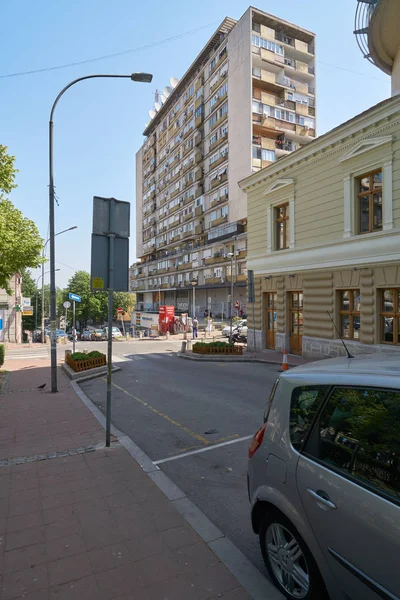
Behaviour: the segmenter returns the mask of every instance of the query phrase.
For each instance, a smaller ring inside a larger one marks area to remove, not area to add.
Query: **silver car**
[[[253,530],[258,534],[265,565],[274,583],[287,598],[310,600],[365,600],[400,599],[400,353],[389,352],[380,354],[325,360],[295,368],[282,374],[272,390],[264,416],[264,424],[254,437],[249,448],[248,481]]]

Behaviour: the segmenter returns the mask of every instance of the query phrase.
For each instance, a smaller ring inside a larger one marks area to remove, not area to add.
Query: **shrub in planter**
[[[83,371],[98,367],[105,366],[106,364],[106,357],[104,354],[97,351],[93,351],[88,353],[76,352],[71,354],[67,354],[65,360],[68,365],[76,372]]]
[[[0,344],[0,367],[4,364],[5,356],[5,346],[2,344]]]
[[[198,342],[193,345],[193,352],[200,354],[231,354],[242,355],[242,347],[232,344],[225,342],[214,342],[210,343]]]

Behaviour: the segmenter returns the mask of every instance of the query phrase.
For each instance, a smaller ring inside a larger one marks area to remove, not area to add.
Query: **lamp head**
[[[132,81],[146,83],[151,83],[153,76],[153,75],[149,73],[145,73],[140,72],[136,73],[132,73],[130,77]]]

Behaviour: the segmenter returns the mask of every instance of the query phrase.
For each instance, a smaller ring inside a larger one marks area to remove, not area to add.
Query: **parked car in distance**
[[[238,323],[233,322],[232,327],[232,331],[239,328],[242,334],[246,336],[247,336],[247,319],[243,319],[237,322]],[[227,337],[231,336],[230,335],[230,324],[222,329],[222,336]]]
[[[122,335],[122,334],[119,328],[117,327],[112,327],[112,338],[121,337]],[[104,327],[102,331],[103,331],[103,339],[108,339],[108,327]]]
[[[90,341],[91,339],[92,334],[92,330],[86,329],[81,333],[81,335],[80,339],[83,341]]]
[[[252,526],[258,535],[265,565],[274,583],[288,599],[319,600],[378,600],[400,597],[399,557],[400,553],[400,359],[398,352],[324,360],[290,370],[281,375],[270,395],[264,415],[264,423],[254,437],[249,448],[248,481]]]
[[[66,338],[67,336],[65,330],[60,329],[56,329],[56,337],[57,339],[62,338]]]

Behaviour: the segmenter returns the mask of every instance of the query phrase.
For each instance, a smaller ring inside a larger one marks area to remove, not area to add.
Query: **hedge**
[[[5,348],[4,344],[0,344],[0,367],[4,364],[5,356]]]

